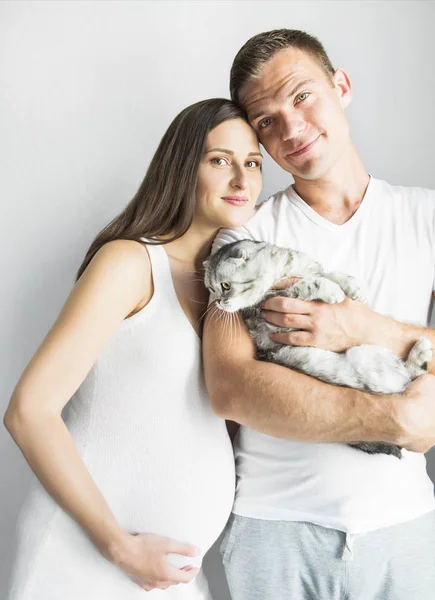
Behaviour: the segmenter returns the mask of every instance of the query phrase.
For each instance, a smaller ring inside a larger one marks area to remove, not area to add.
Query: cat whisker
[[[238,313],[235,313],[234,316],[233,321],[234,323],[235,335],[237,343],[239,343],[241,338],[241,332],[239,318]]]
[[[228,331],[230,339],[230,344],[232,344],[232,337],[231,318],[231,313],[227,312],[225,312],[225,330],[228,329]]]
[[[230,334],[230,343],[233,344],[233,336],[234,332],[233,325],[233,313],[229,313],[229,317],[228,322],[229,320]]]
[[[240,313],[237,313],[237,321],[239,336],[239,341],[241,340],[242,336],[242,331],[241,318]]]
[[[217,304],[214,305],[214,306],[216,310],[212,313],[212,320],[214,317],[214,322],[218,322],[222,317],[222,309],[219,308]]]
[[[204,302],[203,301],[199,301],[194,299],[191,297],[189,297],[189,300],[197,304],[204,304]]]
[[[205,320],[205,318],[207,314],[210,310],[215,309],[217,310],[216,304],[214,303],[213,303],[208,306],[208,307],[203,313],[200,317],[198,321],[197,326],[199,326],[199,325],[204,318]],[[211,315],[213,314],[212,312]]]

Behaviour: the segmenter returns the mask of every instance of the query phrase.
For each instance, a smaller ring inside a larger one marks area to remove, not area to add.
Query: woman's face
[[[256,135],[250,125],[241,119],[232,119],[222,123],[209,132],[207,139],[206,151],[200,164],[196,192],[196,205],[194,223],[213,228],[227,227],[232,228],[243,225],[253,214],[255,205],[261,190],[262,182],[261,166],[262,157]]]

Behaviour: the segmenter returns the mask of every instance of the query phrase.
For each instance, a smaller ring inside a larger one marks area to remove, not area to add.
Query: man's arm
[[[295,328],[299,330],[290,332],[270,335],[272,339],[280,343],[303,346],[312,346],[337,352],[344,351],[353,346],[364,344],[372,344],[386,347],[402,358],[406,358],[413,345],[422,336],[427,337],[435,347],[435,330],[399,322],[374,312],[365,304],[348,299],[338,304],[330,304],[314,301],[310,302],[278,296],[264,302],[264,316],[267,321],[281,327]],[[435,375],[435,359],[428,366],[428,372]]]
[[[420,377],[410,384],[403,395],[373,395],[349,388],[333,386],[288,368],[255,359],[255,348],[244,323],[238,315],[230,331],[227,323],[212,314],[205,321],[203,343],[205,377],[213,408],[218,415],[275,437],[306,441],[333,442],[381,441],[400,445],[415,451],[424,452],[435,444],[435,378],[429,375]]]

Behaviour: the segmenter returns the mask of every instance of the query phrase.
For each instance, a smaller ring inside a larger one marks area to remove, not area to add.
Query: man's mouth
[[[292,158],[300,156],[306,153],[311,150],[311,149],[320,137],[320,133],[316,138],[307,144],[305,144],[297,149],[288,154],[288,156]]]

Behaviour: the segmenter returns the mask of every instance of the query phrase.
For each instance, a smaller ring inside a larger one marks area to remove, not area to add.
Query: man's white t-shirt
[[[327,271],[339,270],[356,276],[372,310],[400,321],[426,327],[430,318],[434,286],[435,248],[435,191],[418,188],[394,187],[383,181],[371,178],[363,200],[355,214],[343,225],[334,224],[318,214],[297,195],[292,186],[265,201],[245,226],[232,230],[222,229],[216,238],[213,251],[227,243],[246,238],[263,241],[305,252],[324,265]],[[260,519],[306,521],[352,533],[366,532],[416,518],[435,509],[433,486],[427,474],[425,455],[402,450],[403,459],[385,455],[370,455],[343,444],[303,442],[274,438],[242,425],[236,438],[235,449],[237,488],[233,511],[239,515]]]

